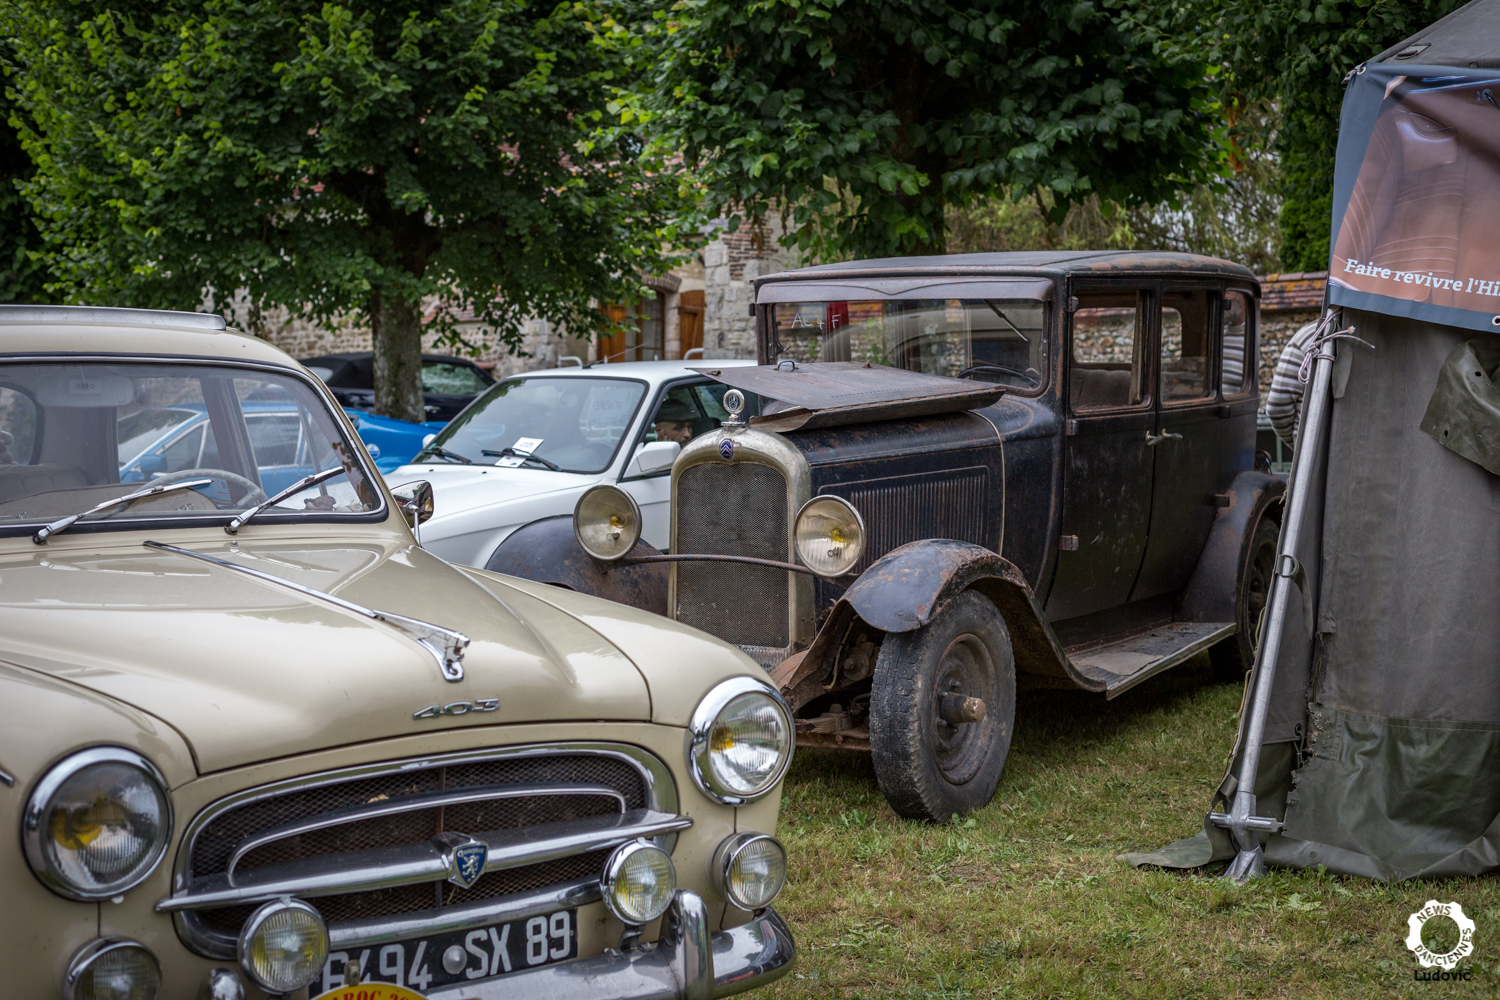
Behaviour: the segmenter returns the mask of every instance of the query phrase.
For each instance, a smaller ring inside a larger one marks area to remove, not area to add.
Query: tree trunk
[[[375,292],[371,299],[369,309],[373,334],[375,409],[376,414],[413,422],[425,421],[424,397],[421,381],[421,329],[419,305]]]

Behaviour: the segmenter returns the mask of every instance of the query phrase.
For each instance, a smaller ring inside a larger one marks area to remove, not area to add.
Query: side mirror
[[[626,469],[626,476],[647,475],[669,469],[681,450],[681,444],[671,441],[657,441],[643,444],[639,447]]]
[[[415,481],[392,488],[392,494],[397,503],[398,507],[410,526],[414,528],[430,519],[435,510],[433,489],[428,481]]]

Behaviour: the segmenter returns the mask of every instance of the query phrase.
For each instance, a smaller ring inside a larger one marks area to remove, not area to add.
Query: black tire
[[[1007,758],[1013,730],[1016,700],[1014,655],[1006,624],[992,602],[975,591],[960,593],[936,619],[914,631],[886,635],[874,671],[870,709],[871,754],[881,790],[894,810],[904,817],[942,822],[985,805],[993,796]],[[939,714],[943,693],[982,698],[987,710],[979,721],[950,725]]]
[[[1234,636],[1219,643],[1210,649],[1210,659],[1216,671],[1228,678],[1241,679],[1253,666],[1261,614],[1268,600],[1274,569],[1279,526],[1275,520],[1263,516],[1257,524],[1251,543],[1246,564],[1243,568],[1236,605],[1239,615],[1239,630]]]

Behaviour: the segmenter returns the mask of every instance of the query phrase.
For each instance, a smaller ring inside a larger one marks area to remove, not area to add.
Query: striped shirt
[[[1266,398],[1265,412],[1277,436],[1288,445],[1294,445],[1297,432],[1301,405],[1306,385],[1299,380],[1299,373],[1315,331],[1320,324],[1316,321],[1304,325],[1295,332],[1281,351],[1276,364],[1271,385]]]

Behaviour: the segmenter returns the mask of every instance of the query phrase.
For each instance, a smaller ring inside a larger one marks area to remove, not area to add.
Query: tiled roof
[[[1262,290],[1261,311],[1316,309],[1322,306],[1328,275],[1327,271],[1311,272],[1292,272],[1258,276]]]

